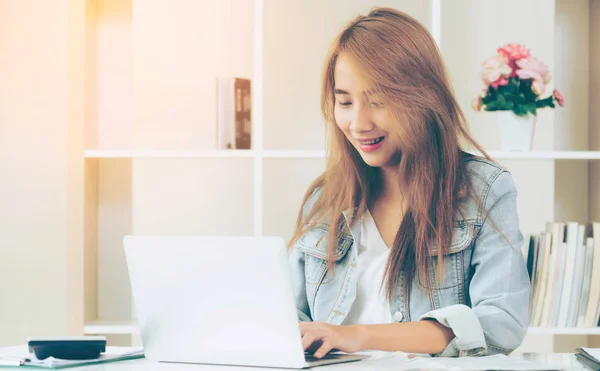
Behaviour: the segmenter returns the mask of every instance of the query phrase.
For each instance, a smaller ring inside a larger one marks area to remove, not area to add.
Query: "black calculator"
[[[59,359],[74,360],[83,360],[96,359],[100,357],[102,353],[106,351],[106,337],[102,336],[75,336],[71,337],[32,337],[28,338],[28,344],[29,352],[34,354],[37,359],[42,360],[51,357]]]

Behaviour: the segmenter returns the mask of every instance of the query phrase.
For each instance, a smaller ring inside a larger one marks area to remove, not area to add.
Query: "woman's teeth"
[[[361,144],[367,145],[371,145],[376,144],[383,140],[384,138],[385,137],[382,137],[367,141],[360,141]]]

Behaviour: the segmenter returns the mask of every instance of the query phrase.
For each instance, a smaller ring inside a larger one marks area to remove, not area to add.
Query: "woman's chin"
[[[385,153],[367,153],[359,150],[361,156],[363,160],[368,166],[373,167],[385,167],[394,166],[398,165],[400,161],[401,155],[400,153],[393,154]]]
[[[378,156],[366,154],[362,154],[362,158],[364,162],[368,165],[372,167],[382,167],[386,166],[389,162],[389,159],[381,156]]]

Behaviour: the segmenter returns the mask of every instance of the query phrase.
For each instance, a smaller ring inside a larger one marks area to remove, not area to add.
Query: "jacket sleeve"
[[[456,305],[432,311],[424,315],[419,319],[434,319],[446,326],[452,328],[456,336],[439,356],[467,356],[495,354],[508,354],[517,348],[523,340],[528,328],[530,282],[525,262],[521,250],[524,240],[523,236],[519,229],[519,223],[516,207],[517,190],[509,172],[504,171],[495,179],[487,196],[482,201],[489,216],[483,215],[483,222],[476,240],[472,255],[471,266],[473,273],[469,288],[472,307]]]
[[[304,266],[305,258],[304,254],[295,247],[289,252],[289,260],[292,279],[293,293],[296,305],[297,313],[299,321],[312,321],[307,299],[305,280],[305,270]]]
[[[312,320],[308,303],[306,288],[305,267],[305,254],[299,250],[295,245],[289,252],[289,263],[292,279],[293,293],[297,310],[297,314],[299,321],[303,321],[307,322]],[[305,218],[319,197],[321,190],[317,188],[307,200],[306,204],[302,208],[303,217]]]

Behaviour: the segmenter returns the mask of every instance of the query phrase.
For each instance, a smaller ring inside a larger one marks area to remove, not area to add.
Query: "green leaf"
[[[498,108],[502,110],[511,110],[514,105],[514,103],[510,101],[507,100],[504,95],[500,95],[499,93],[497,101],[498,107]]]
[[[486,105],[496,101],[496,98],[489,95],[486,95],[486,96],[482,98],[482,103]]]
[[[524,97],[527,103],[528,102],[534,102],[537,98],[537,96],[533,91],[531,87],[532,83],[532,79],[526,79],[528,80],[523,80],[521,81],[520,92]]]
[[[535,103],[537,108],[541,108],[548,107],[554,108],[554,103],[552,98],[551,96],[544,99],[537,100]]]
[[[511,77],[509,80],[509,84],[505,87],[507,87],[507,91],[513,94],[518,94],[519,92],[520,85],[518,79],[514,77]]]
[[[513,104],[525,104],[526,102],[523,96],[519,94],[517,94],[507,93],[505,96],[507,100],[513,102]]]
[[[519,116],[525,116],[527,113],[528,112],[524,105],[518,105],[514,107],[512,109],[515,114]]]
[[[535,103],[534,102],[530,102],[525,104],[524,105],[525,110],[533,114],[534,115],[536,115],[536,112],[537,108]]]

